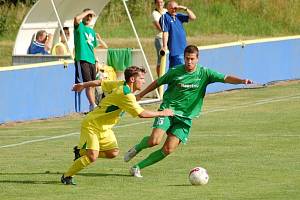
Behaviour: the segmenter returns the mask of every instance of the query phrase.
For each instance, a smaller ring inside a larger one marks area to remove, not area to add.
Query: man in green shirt
[[[82,13],[74,17],[74,33],[75,55],[75,83],[79,83],[91,81],[95,80],[96,77],[95,56],[94,50],[98,45],[97,39],[95,31],[91,28],[92,18],[96,16],[93,10],[88,8],[84,9]],[[89,87],[85,89],[85,91],[90,105],[89,108],[91,112],[96,106],[95,102],[94,87]]]
[[[174,117],[156,117],[153,126],[152,134],[143,138],[140,142],[130,149],[124,156],[124,161],[127,162],[137,155],[141,150],[158,145],[162,140],[165,133],[167,133],[167,137],[162,148],[152,153],[145,159],[131,167],[130,174],[136,177],[142,177],[140,170],[157,162],[163,159],[168,155],[176,150],[180,143],[186,143],[188,138],[193,118],[197,117],[201,111],[207,85],[217,82],[236,84],[252,84],[253,82],[248,79],[241,79],[237,77],[229,75],[225,75],[204,67],[198,64],[198,48],[192,44],[184,49],[184,56],[185,64],[171,69],[164,75],[151,83],[147,88],[137,95],[137,100],[138,100],[151,91],[164,84],[168,84],[168,87],[164,94],[162,103],[159,108],[162,110],[168,108],[174,111]]]

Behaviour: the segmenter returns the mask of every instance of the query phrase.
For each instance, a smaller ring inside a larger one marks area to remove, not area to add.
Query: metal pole
[[[58,21],[60,29],[61,29],[63,36],[65,40],[66,41],[67,41],[67,39],[65,33],[64,33],[62,24],[60,19],[55,5],[53,0],[51,0],[51,3],[53,7],[54,11]],[[72,58],[73,59],[74,59],[73,54],[70,50],[68,43],[69,42],[66,42],[67,46],[67,49],[70,54]]]
[[[124,2],[128,0],[122,0],[128,17],[133,30],[139,46],[142,52],[143,57],[146,63],[146,66],[149,72],[151,80],[152,81],[154,80],[152,74],[146,57],[138,35],[136,30],[132,19],[126,3],[127,2]],[[159,99],[159,94],[157,90],[157,89],[155,91],[157,96],[158,96]]]

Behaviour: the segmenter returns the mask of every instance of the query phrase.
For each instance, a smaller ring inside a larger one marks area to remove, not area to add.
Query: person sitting
[[[35,39],[30,45],[27,52],[29,54],[37,54],[48,55],[51,48],[53,39],[53,35],[49,33],[48,34],[45,30],[41,30],[36,33]]]
[[[70,52],[68,50],[67,45],[68,47],[67,42],[68,42],[70,38],[70,34],[69,29],[68,27],[63,27],[63,29],[65,36],[63,34],[62,30],[60,30],[60,42],[56,43],[53,47],[51,53],[52,55],[59,56],[70,55]]]

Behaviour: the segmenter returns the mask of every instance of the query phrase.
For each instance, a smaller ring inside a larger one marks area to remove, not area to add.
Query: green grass
[[[300,111],[300,81],[265,88],[238,90],[210,95],[206,97],[203,113],[201,117],[193,121],[193,126],[188,144],[180,146],[177,151],[162,161],[143,170],[143,179],[138,179],[128,176],[128,168],[135,162],[140,160],[149,154],[154,149],[148,149],[142,152],[130,163],[124,163],[122,159],[124,152],[144,136],[150,133],[152,120],[134,119],[126,115],[115,130],[121,151],[120,156],[112,160],[101,159],[83,171],[75,177],[78,186],[64,186],[59,181],[61,175],[73,161],[72,147],[77,143],[79,134],[62,138],[25,144],[13,147],[1,148],[0,167],[0,186],[1,196],[7,200],[16,199],[28,200],[33,199],[87,199],[91,198],[104,200],[125,199],[230,199],[288,199],[300,199],[300,164],[299,160],[300,150],[299,136],[300,125],[299,121]],[[9,124],[0,127],[0,146],[73,133],[78,133],[82,116],[77,115],[64,118],[32,122]],[[204,166],[208,171],[211,178],[207,186],[190,186],[187,177],[189,170],[196,166]],[[154,110],[158,105],[154,104],[146,107]],[[137,122],[142,123],[125,127],[121,126]]]

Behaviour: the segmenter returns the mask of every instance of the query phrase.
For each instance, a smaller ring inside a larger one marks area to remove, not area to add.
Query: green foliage
[[[217,34],[251,35],[262,36],[271,36],[292,35],[300,33],[300,1],[294,0],[274,0],[270,1],[264,0],[217,0],[191,1],[183,0],[178,2],[192,9],[197,16],[197,20],[185,25],[188,35],[193,36]],[[101,15],[96,27],[97,31],[101,33],[106,37],[133,37],[132,31],[128,32],[125,26],[129,26],[128,19],[122,4],[120,1],[114,0],[108,5],[108,9]],[[152,37],[155,33],[154,28],[153,30],[151,13],[153,8],[153,1],[139,1],[129,0],[128,6],[133,18],[139,34],[144,37]]]
[[[24,17],[30,8],[31,7],[26,6],[22,4],[15,5],[11,4],[5,4],[0,6],[0,13],[2,13],[0,17],[0,41],[3,40],[14,40],[16,36],[18,29],[21,24]]]

